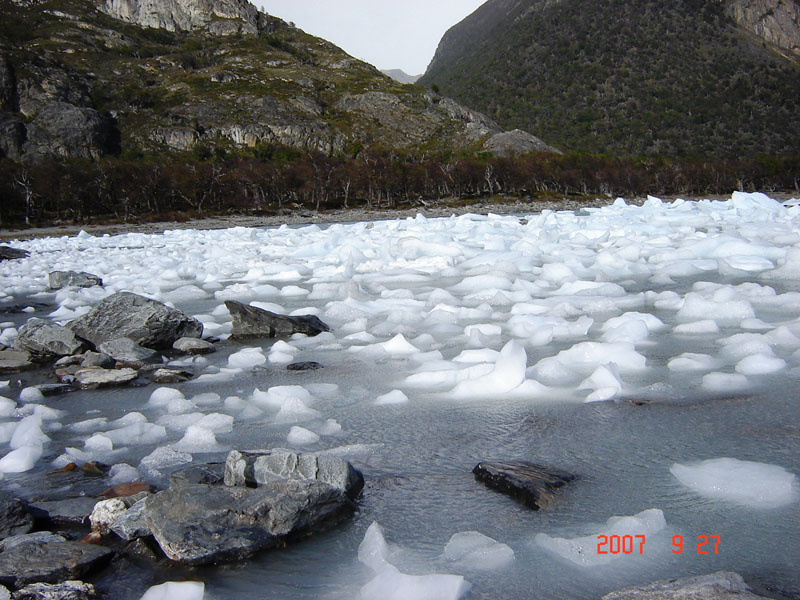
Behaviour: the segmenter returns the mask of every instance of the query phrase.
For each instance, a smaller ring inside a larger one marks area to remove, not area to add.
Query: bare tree
[[[16,185],[22,188],[24,193],[25,213],[25,224],[29,226],[31,225],[31,221],[36,207],[35,203],[37,195],[34,191],[30,173],[27,168],[23,168],[18,176],[15,180]]]

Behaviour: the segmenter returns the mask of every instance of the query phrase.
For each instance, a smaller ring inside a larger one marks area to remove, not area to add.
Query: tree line
[[[73,160],[21,164],[0,158],[0,226],[41,226],[54,223],[125,222],[187,219],[204,215],[237,214],[266,215],[295,210],[319,210],[357,207],[396,208],[427,205],[445,199],[468,199],[497,195],[530,200],[568,196],[615,196],[728,194],[734,191],[800,191],[800,156],[735,159],[641,158],[615,158],[595,155],[538,153],[509,157],[410,154],[391,150],[360,151],[355,157],[334,157],[268,145],[238,155],[222,154],[125,158],[115,157],[95,161]]]

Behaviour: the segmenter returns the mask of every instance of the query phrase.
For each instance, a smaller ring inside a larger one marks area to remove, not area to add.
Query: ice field
[[[354,520],[330,532],[234,566],[160,572],[158,582],[190,578],[204,583],[204,599],[441,599],[596,598],[620,587],[725,569],[739,572],[760,594],[776,598],[800,597],[800,422],[800,203],[780,204],[764,195],[736,193],[728,201],[647,201],[640,207],[618,200],[609,207],[513,216],[473,216],[295,227],[46,238],[11,243],[32,253],[28,259],[0,262],[0,306],[31,306],[27,313],[0,315],[0,342],[10,346],[20,325],[33,315],[65,324],[116,291],[132,291],[174,306],[202,321],[206,335],[221,338],[213,355],[167,359],[197,375],[185,384],[81,391],[51,398],[12,383],[18,376],[0,377],[0,485],[28,497],[42,486],[43,472],[70,463],[97,460],[113,465],[109,483],[146,479],[163,485],[170,471],[189,462],[222,461],[229,450],[286,447],[306,451],[333,448],[364,472],[366,485]],[[579,478],[558,491],[554,507],[534,512],[476,482],[470,471],[480,460],[527,460],[575,473]],[[287,315],[317,314],[332,332],[281,340],[228,341],[232,319],[223,301],[233,299]],[[87,271],[102,277],[105,287],[48,289],[48,273],[55,270]],[[597,535],[647,536],[642,553],[597,555]],[[119,599],[139,599],[148,586],[132,576],[116,583]],[[719,553],[700,554],[697,536],[720,535]],[[325,368],[299,372],[285,370],[294,361],[317,361]],[[178,588],[153,590],[151,598],[181,598]],[[681,553],[672,552],[677,534],[685,542]]]

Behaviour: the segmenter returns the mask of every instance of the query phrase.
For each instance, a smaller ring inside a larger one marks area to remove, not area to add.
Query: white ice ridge
[[[688,464],[673,464],[669,471],[683,484],[702,496],[717,500],[726,500],[739,504],[759,508],[773,508],[786,505],[796,501],[800,496],[797,476],[780,466],[725,457]]]
[[[575,564],[586,567],[606,564],[622,558],[639,556],[647,552],[647,542],[651,536],[658,533],[667,526],[662,510],[653,508],[643,511],[632,516],[612,517],[607,520],[605,527],[593,534],[575,538],[561,538],[542,533],[537,534],[534,538],[535,544],[554,554]],[[632,552],[628,553],[623,552],[611,553],[611,547],[598,546],[602,542],[597,536],[607,536],[632,537]],[[644,545],[640,546],[641,538],[635,536],[644,536]],[[599,553],[603,549],[608,553]]]
[[[443,574],[413,575],[404,574],[390,562],[391,554],[384,537],[382,528],[374,521],[368,529],[358,549],[358,559],[375,573],[375,577],[360,589],[360,600],[459,600],[469,592],[471,585],[460,575]]]

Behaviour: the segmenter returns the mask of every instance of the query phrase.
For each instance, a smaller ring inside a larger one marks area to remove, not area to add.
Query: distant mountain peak
[[[401,83],[408,84],[412,84],[417,82],[423,75],[410,75],[401,69],[386,69],[381,71],[382,73],[397,81]]]

